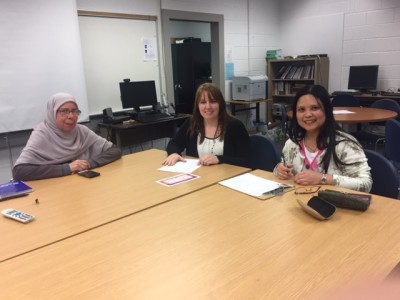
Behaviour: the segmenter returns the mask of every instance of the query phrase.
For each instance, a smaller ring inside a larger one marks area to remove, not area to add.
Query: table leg
[[[236,109],[235,104],[231,103],[230,106],[231,104],[231,112],[234,117],[236,114]]]
[[[256,122],[259,123],[260,121],[260,108],[259,103],[256,103]]]

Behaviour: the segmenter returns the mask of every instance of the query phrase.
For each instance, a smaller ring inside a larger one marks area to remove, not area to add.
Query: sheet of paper
[[[270,192],[277,189],[282,186],[280,183],[269,180],[256,176],[252,174],[246,173],[247,174],[240,175],[233,178],[229,179],[219,182],[219,184],[227,187],[247,194],[253,196],[257,197],[261,196],[266,193]]]
[[[178,162],[173,166],[163,166],[157,170],[170,172],[185,173],[191,173],[200,167],[202,166],[198,164],[199,160],[200,159],[186,159],[186,162]]]
[[[335,110],[334,109],[333,114],[353,114],[356,113],[348,110],[347,110]]]

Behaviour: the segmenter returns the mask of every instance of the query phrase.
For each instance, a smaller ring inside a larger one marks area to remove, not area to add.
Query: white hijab
[[[82,159],[86,160],[97,155],[111,147],[112,143],[97,135],[84,125],[76,124],[75,128],[69,132],[64,132],[59,129],[56,124],[56,118],[57,110],[64,104],[68,102],[74,102],[78,108],[75,98],[67,93],[57,93],[47,102],[47,114],[45,118],[33,131],[25,147],[22,151],[20,156],[14,165],[23,164],[47,165],[67,163],[78,159]]]

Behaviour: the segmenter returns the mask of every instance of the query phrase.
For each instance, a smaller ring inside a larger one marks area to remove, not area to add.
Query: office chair
[[[259,135],[250,135],[251,147],[251,156],[250,167],[254,170],[259,169],[272,172],[277,163],[280,161],[280,157],[276,148],[272,140],[267,137]]]
[[[400,121],[396,120],[389,120],[386,122],[385,131],[385,155],[394,165],[399,171],[400,169]]]
[[[379,143],[383,144],[385,137],[385,126],[386,122],[370,123],[361,130],[357,132],[352,133],[353,136],[356,137],[359,142],[365,146],[371,144],[375,144],[375,152]],[[371,107],[376,108],[385,109],[397,112],[398,115],[396,120],[400,120],[400,106],[395,100],[391,99],[381,99],[372,103]]]
[[[359,100],[352,95],[346,94],[335,95],[332,101],[332,106],[335,107],[359,107],[361,106]]]
[[[370,193],[382,196],[387,197],[398,199],[399,195],[399,176],[393,164],[385,157],[379,153],[373,150],[365,149],[364,151],[371,169],[371,174],[373,182],[372,187]]]

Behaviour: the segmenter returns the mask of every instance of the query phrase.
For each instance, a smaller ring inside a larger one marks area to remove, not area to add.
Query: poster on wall
[[[154,38],[142,38],[143,51],[144,57],[144,61],[156,61],[157,59],[157,48],[156,39]]]

